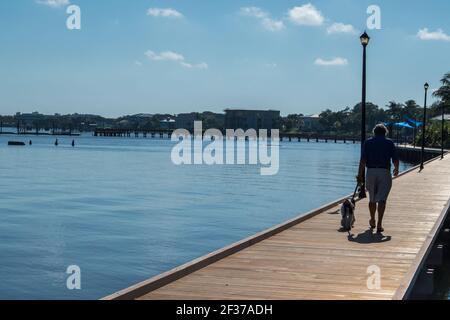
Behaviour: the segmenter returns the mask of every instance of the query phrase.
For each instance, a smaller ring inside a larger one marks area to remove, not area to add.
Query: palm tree
[[[433,96],[439,99],[441,103],[437,103],[440,104],[443,113],[445,113],[445,108],[449,106],[450,104],[450,72],[446,74],[445,74],[443,78],[441,80],[442,86],[437,90],[433,93]]]
[[[437,90],[433,93],[433,96],[439,98],[444,105],[449,105],[450,101],[450,72],[446,74],[445,74],[443,78],[441,80],[442,86]]]
[[[402,121],[403,115],[403,111],[404,106],[401,104],[394,101],[390,101],[386,107],[387,107],[387,112],[386,112],[389,117],[389,120],[392,122],[398,122]]]
[[[449,106],[450,102],[450,72],[445,74],[443,78],[441,80],[442,86],[437,90],[433,93],[433,96],[439,98],[442,110],[442,118],[444,115],[445,111],[445,107]],[[442,157],[444,156],[444,147],[446,143],[445,140],[446,142],[445,124],[442,120],[441,134]]]
[[[417,105],[416,101],[412,100],[409,100],[404,103],[404,110],[405,116],[406,116],[411,119],[415,119],[419,117],[421,113],[421,107],[418,105]]]

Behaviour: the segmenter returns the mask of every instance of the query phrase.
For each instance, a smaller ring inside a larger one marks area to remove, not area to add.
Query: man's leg
[[[377,204],[375,203],[369,202],[369,208],[371,220],[370,221],[370,226],[374,228],[376,223],[375,216],[377,209]]]
[[[382,229],[384,213],[385,213],[386,206],[386,202],[383,201],[378,203],[378,223],[377,227],[378,229]]]
[[[386,205],[387,200],[392,187],[392,178],[391,174],[389,170],[385,170],[380,176],[380,182],[379,197],[377,198],[378,206],[378,224],[377,226],[379,231],[383,232],[383,218],[385,213]]]
[[[375,216],[377,208],[377,204],[375,200],[376,198],[376,190],[377,192],[376,183],[376,175],[374,175],[374,173],[373,169],[368,169],[367,171],[366,182],[366,186],[369,193],[369,208],[371,221],[370,219],[370,226],[374,228],[376,223]]]

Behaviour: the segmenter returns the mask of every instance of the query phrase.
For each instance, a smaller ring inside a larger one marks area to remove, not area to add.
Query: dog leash
[[[354,191],[352,198],[351,197],[352,202],[355,202],[355,198],[358,191],[358,189],[360,186],[360,185],[358,182],[357,184]]]

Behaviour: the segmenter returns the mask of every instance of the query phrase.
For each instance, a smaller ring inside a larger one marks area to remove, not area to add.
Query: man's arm
[[[358,173],[357,180],[359,184],[363,184],[365,181],[365,171],[367,163],[367,141],[363,144],[362,151]]]
[[[363,183],[365,180],[365,174],[366,162],[364,158],[363,157],[360,161],[358,173],[357,179],[358,183]]]
[[[394,169],[393,174],[396,178],[399,174],[399,160],[397,159],[393,161],[394,165]]]
[[[396,147],[394,143],[392,143],[393,148],[392,155],[392,161],[394,165],[394,169],[393,174],[396,178],[399,174],[399,160]]]

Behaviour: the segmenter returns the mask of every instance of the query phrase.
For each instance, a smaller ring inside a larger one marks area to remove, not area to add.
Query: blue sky
[[[0,5],[0,85],[1,91],[0,114],[37,111],[45,113],[90,113],[112,116],[139,113],[176,113],[192,111],[221,111],[226,108],[252,108],[281,110],[283,114],[296,113],[313,114],[328,108],[335,110],[356,104],[361,97],[361,47],[358,33],[366,28],[367,6],[375,4],[381,8],[382,30],[367,30],[372,38],[368,51],[368,100],[384,107],[389,100],[404,101],[411,98],[423,103],[423,82],[428,81],[432,88],[438,88],[441,76],[450,70],[450,2],[442,0],[425,1],[389,0],[322,0],[312,1],[268,0],[264,1],[212,0],[69,0],[81,8],[81,30],[67,30],[66,25],[68,0],[1,0]]]

